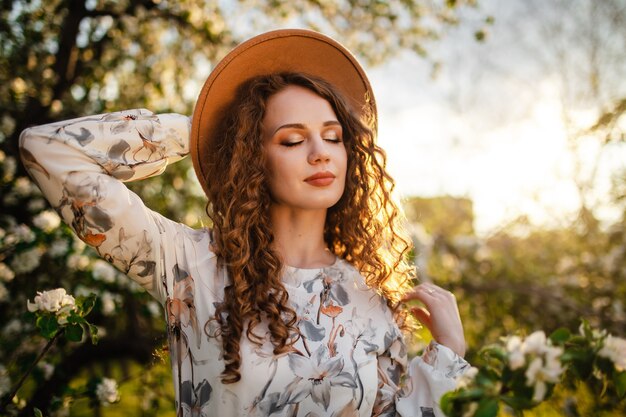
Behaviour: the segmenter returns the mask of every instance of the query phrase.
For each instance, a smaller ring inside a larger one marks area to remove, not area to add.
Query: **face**
[[[342,138],[342,127],[331,106],[327,101],[309,90],[298,86],[290,86],[270,97],[267,103],[265,116],[262,122],[264,146],[269,172],[270,191],[275,205],[280,205],[302,210],[325,210],[337,203],[344,192],[347,162],[347,155]]]

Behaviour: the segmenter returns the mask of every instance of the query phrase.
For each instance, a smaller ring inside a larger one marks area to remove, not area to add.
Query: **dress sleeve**
[[[145,109],[133,110],[80,118],[28,128],[20,136],[20,154],[25,167],[50,203],[82,241],[95,248],[98,254],[138,283],[162,303],[165,298],[164,277],[166,269],[166,238],[185,226],[176,223],[148,209],[137,195],[130,191],[122,182],[155,176],[163,172],[168,163],[181,159],[188,153],[190,124],[189,117],[176,114],[156,115]]]
[[[446,392],[456,389],[456,378],[464,373],[470,367],[468,363],[450,349],[435,342],[431,342],[421,356],[413,358],[406,367],[406,352],[403,339],[399,336],[378,360],[379,386],[374,415],[387,416],[418,417],[445,417],[439,406],[439,400]],[[399,375],[406,373],[406,377],[401,385]]]

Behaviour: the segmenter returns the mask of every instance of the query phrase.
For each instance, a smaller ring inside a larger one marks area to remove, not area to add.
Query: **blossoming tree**
[[[105,404],[112,413],[119,407],[120,415],[169,415],[173,401],[168,367],[162,349],[164,323],[160,306],[75,237],[46,204],[35,185],[26,176],[17,154],[17,136],[25,126],[80,115],[134,107],[190,113],[193,98],[189,93],[206,74],[191,62],[208,62],[238,38],[230,29],[228,12],[207,1],[183,2],[170,8],[157,1],[83,2],[54,0],[42,2],[7,2],[0,14],[2,20],[0,64],[12,71],[0,71],[0,397],[7,399],[25,374],[29,377],[2,413],[30,415],[36,407],[46,415],[89,415]],[[560,415],[564,409],[583,415],[624,416],[623,388],[626,281],[626,182],[617,179],[614,186],[615,206],[623,216],[612,225],[601,227],[593,212],[585,212],[573,226],[549,230],[531,227],[522,219],[479,239],[472,228],[472,201],[452,198],[409,199],[405,204],[408,213],[415,212],[410,225],[417,248],[416,257],[422,279],[435,281],[457,294],[469,344],[468,360],[477,366],[462,382],[466,385],[443,400],[451,416],[487,416],[506,409],[531,410],[524,415]],[[424,39],[435,36],[429,23],[421,28],[418,17],[427,10],[422,2],[286,2],[250,2],[241,3],[255,14],[251,20],[273,22],[313,8],[319,16],[336,16],[328,27],[362,43],[355,45],[375,62],[392,45],[404,45],[422,52]],[[132,185],[150,207],[174,219],[199,227],[203,221],[204,200],[200,188],[194,185],[188,162],[173,165],[159,180]],[[434,20],[453,21],[461,1],[448,1],[430,10]],[[610,129],[619,138],[620,106],[610,106],[610,118],[599,118],[598,129]],[[79,301],[93,292],[97,295],[87,325]],[[409,24],[397,29],[406,20],[394,18],[394,7],[411,6]],[[94,345],[82,336],[95,333],[98,327],[99,344]],[[581,317],[586,317],[593,326],[577,331]],[[427,340],[427,334],[412,348],[415,354]],[[65,329],[39,358],[60,328]],[[348,36],[351,29],[364,36]]]

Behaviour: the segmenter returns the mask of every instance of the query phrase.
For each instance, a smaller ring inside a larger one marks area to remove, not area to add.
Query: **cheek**
[[[345,147],[341,147],[338,157],[337,162],[339,170],[344,173],[344,176],[347,175],[348,160],[348,156],[347,151]]]
[[[266,163],[267,182],[270,191],[274,196],[281,193],[288,185],[290,179],[294,174],[294,169],[290,165],[290,159],[274,155],[267,158]]]
[[[272,181],[280,180],[280,178],[283,178],[287,170],[285,166],[286,161],[276,155],[272,155],[266,159],[266,169],[268,177]]]

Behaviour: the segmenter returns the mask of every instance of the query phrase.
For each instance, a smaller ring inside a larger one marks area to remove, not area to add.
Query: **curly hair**
[[[254,331],[263,320],[268,325],[269,335],[275,354],[287,352],[300,335],[296,327],[297,315],[288,305],[288,294],[281,280],[282,260],[272,244],[274,240],[269,214],[271,202],[262,137],[262,124],[268,99],[288,86],[295,85],[307,88],[329,102],[343,128],[343,141],[349,156],[344,193],[338,202],[328,209],[323,238],[331,252],[349,262],[361,272],[369,286],[382,294],[399,318],[402,314],[397,307],[400,295],[408,288],[414,272],[405,259],[411,247],[400,226],[400,211],[390,196],[395,185],[386,170],[385,152],[375,144],[377,123],[371,103],[357,113],[333,86],[321,79],[300,73],[280,73],[251,79],[240,88],[236,99],[224,112],[219,137],[211,146],[207,171],[208,197],[207,212],[213,223],[213,249],[222,265],[226,267],[230,281],[224,290],[224,300],[216,309],[215,316],[222,339],[225,368],[221,377],[224,384],[237,382],[240,378],[240,342],[243,332],[251,342],[261,345],[266,339]]]

